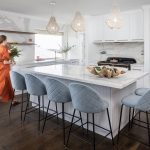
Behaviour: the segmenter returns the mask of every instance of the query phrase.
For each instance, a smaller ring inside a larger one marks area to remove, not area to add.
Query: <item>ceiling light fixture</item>
[[[72,29],[76,32],[84,32],[85,30],[85,25],[84,18],[81,14],[80,12],[76,12],[73,20],[71,25]]]
[[[110,29],[120,29],[123,25],[123,19],[121,15],[121,11],[120,10],[119,5],[116,0],[114,0],[114,2],[111,13],[107,20],[106,19],[106,23]]]
[[[51,34],[57,34],[59,32],[59,28],[60,29],[55,17],[54,17],[53,13],[53,9],[56,5],[56,2],[52,1],[51,3],[50,1],[51,9],[51,16],[49,21],[46,27],[46,30]]]

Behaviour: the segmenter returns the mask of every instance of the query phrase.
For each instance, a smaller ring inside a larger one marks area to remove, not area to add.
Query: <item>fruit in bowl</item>
[[[96,67],[94,68],[96,73],[99,74],[101,72],[101,68],[100,67]]]
[[[120,74],[124,74],[126,72],[122,69],[120,69],[113,67],[111,67],[107,66],[109,67],[105,66],[90,66],[88,67],[87,68],[90,73],[91,73],[95,75],[97,75],[103,78],[111,78],[119,76]]]
[[[89,72],[95,75],[99,75],[98,74],[95,69],[95,66],[88,66],[87,69]]]

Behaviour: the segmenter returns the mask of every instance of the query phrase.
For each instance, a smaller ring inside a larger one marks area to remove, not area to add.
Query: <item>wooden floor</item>
[[[11,118],[9,118],[8,113],[9,104],[0,103],[0,150],[63,150],[64,148],[62,140],[62,130],[60,125],[57,125],[57,121],[55,119],[51,120],[48,121],[46,126],[45,131],[42,135],[37,132],[37,121],[34,119],[38,116],[37,115],[36,113],[32,114],[32,118],[27,118],[26,122],[22,126],[20,120],[20,116],[19,109],[20,111],[20,106],[16,106],[13,110],[11,114]],[[126,135],[127,136],[121,135],[119,145],[115,144],[115,146],[113,147],[110,140],[106,139],[103,142],[101,136],[97,136],[97,142],[101,142],[96,147],[97,150],[150,150],[150,148],[132,139],[136,137],[138,139],[144,141],[142,142],[147,142],[147,131],[144,129],[139,128],[139,127],[134,126],[132,127],[134,128],[129,131],[125,131]],[[72,150],[91,150],[91,145],[83,141],[78,137],[72,135],[70,140],[69,149]]]

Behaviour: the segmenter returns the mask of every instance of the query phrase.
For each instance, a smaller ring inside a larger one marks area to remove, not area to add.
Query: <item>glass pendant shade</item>
[[[84,19],[80,12],[76,12],[76,13],[71,25],[73,30],[76,32],[84,32],[85,30],[85,24]]]
[[[59,31],[59,26],[57,22],[56,21],[55,17],[53,16],[51,16],[49,21],[46,27],[47,31],[51,34],[57,34]]]
[[[114,5],[112,11],[110,15],[106,21],[106,25],[107,24],[109,28],[114,29],[120,29],[123,25],[123,19],[121,15],[120,9],[118,5]]]

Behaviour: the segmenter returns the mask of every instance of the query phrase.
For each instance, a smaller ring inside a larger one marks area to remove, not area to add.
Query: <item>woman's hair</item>
[[[0,35],[0,44],[1,44],[5,41],[7,40],[7,36],[3,35]]]

